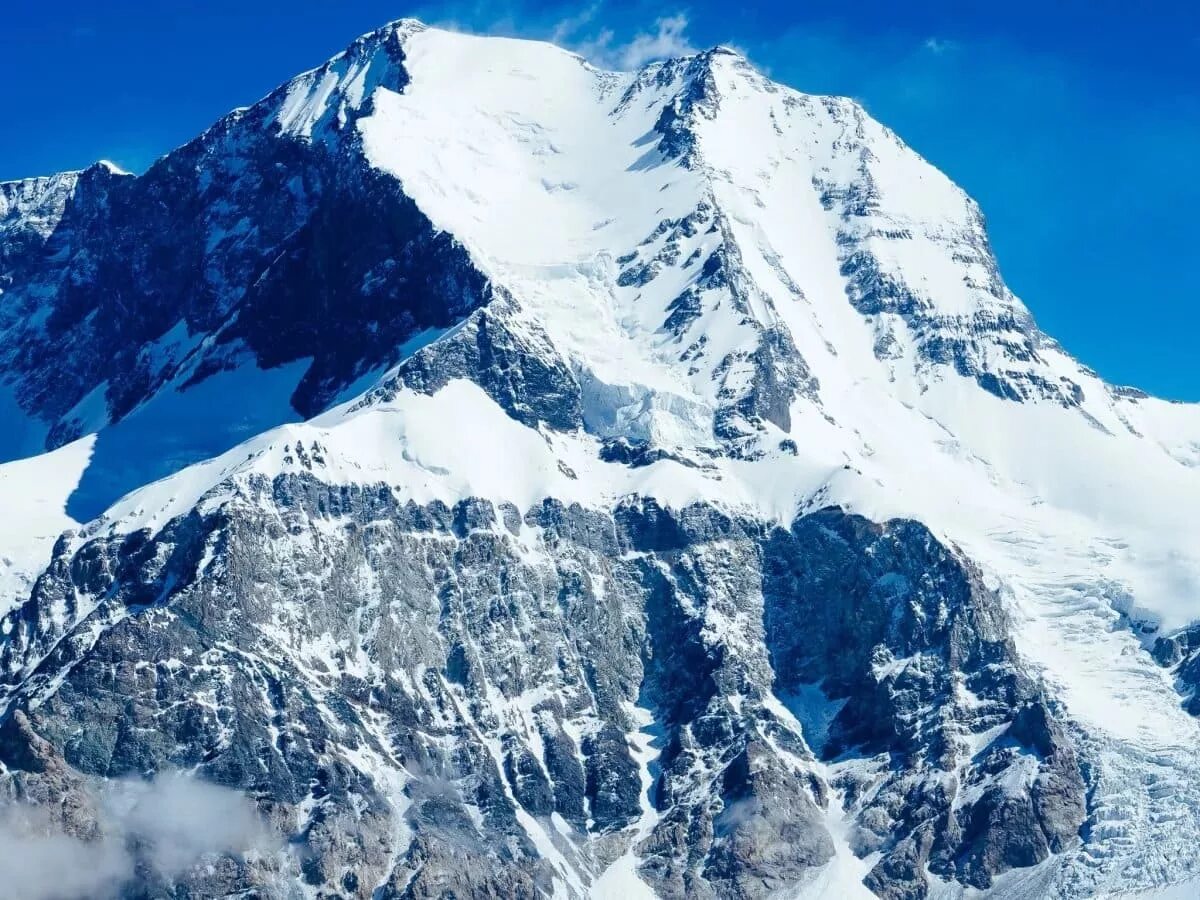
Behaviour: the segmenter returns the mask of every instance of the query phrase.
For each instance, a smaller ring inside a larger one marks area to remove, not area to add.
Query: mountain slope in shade
[[[1200,819],[1195,688],[1200,684],[1200,410],[1106,384],[1043,333],[1000,277],[977,205],[855,103],[778,86],[723,47],[627,73],[606,73],[549,44],[451,34],[406,19],[371,34],[133,177],[106,167],[0,186],[0,339],[7,438],[0,494],[30,525],[5,529],[2,759],[8,794],[82,809],[103,780],[183,769],[251,795],[286,849],[204,861],[167,874],[145,860],[128,896],[564,896],[1099,896],[1188,888]],[[83,839],[105,829],[103,816],[60,825]]]

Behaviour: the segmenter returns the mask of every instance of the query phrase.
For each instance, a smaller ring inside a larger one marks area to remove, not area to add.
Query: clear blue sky
[[[785,2],[746,3],[607,0],[597,3],[404,3],[356,0],[7,0],[0,11],[0,83],[6,103],[0,126],[0,180],[78,167],[104,157],[137,171],[232,107],[252,102],[289,76],[324,60],[362,32],[404,15],[478,31],[555,39],[607,63],[635,62],[655,53],[727,42],[739,48],[771,76],[806,91],[853,95],[977,198],[986,212],[1004,275],[1049,332],[1108,379],[1178,399],[1200,400],[1197,347],[1200,251],[1200,4],[1174,0],[1084,0]]]

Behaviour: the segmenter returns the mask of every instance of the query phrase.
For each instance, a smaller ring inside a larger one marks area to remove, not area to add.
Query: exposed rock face
[[[13,279],[12,267],[19,267],[40,248],[57,227],[81,179],[86,182],[93,173],[90,169],[88,173],[66,173],[11,182],[0,183],[0,289],[7,290]]]
[[[1200,716],[1200,628],[1194,626],[1169,636],[1159,637],[1154,643],[1153,654],[1156,661],[1161,665],[1171,670],[1175,677],[1176,687],[1182,698],[1183,705],[1191,715]]]
[[[383,487],[330,487],[310,475],[249,482],[210,513],[192,512],[153,537],[65,538],[30,600],[3,623],[8,716],[0,748],[11,779],[87,781],[182,767],[252,795],[296,848],[290,873],[252,862],[231,868],[219,889],[281,892],[288,876],[343,896],[527,896],[549,893],[556,878],[579,890],[595,867],[636,845],[643,875],[662,896],[758,897],[793,883],[834,855],[824,818],[830,789],[817,758],[836,759],[865,847],[884,853],[867,883],[883,896],[925,896],[922,867],[981,888],[1010,868],[1031,865],[1073,840],[1083,818],[1084,792],[1076,760],[1045,701],[1018,668],[1004,634],[1003,615],[968,567],[913,522],[876,525],[832,509],[801,517],[788,530],[735,520],[702,505],[675,513],[644,502],[601,512],[549,502],[521,513],[482,501],[416,506]],[[840,709],[821,747],[779,700],[822,678],[823,692]]]
[[[873,166],[872,149],[849,141],[844,151],[846,163],[858,170],[853,181],[815,179],[824,207],[840,215],[839,237],[841,273],[847,280],[847,297],[856,310],[873,321],[877,333],[876,354],[882,359],[902,356],[909,341],[926,365],[948,366],[961,376],[971,378],[990,393],[1009,400],[1048,399],[1076,407],[1082,398],[1080,386],[1066,378],[1057,379],[1045,371],[1042,351],[1058,345],[1041,332],[1001,279],[978,206],[964,198],[970,209],[965,223],[957,229],[932,231],[883,205]],[[972,308],[952,313],[939,307],[934,296],[900,276],[888,260],[905,252],[904,244],[924,240],[944,248],[963,270],[963,289],[976,297]],[[865,115],[860,107],[842,105],[830,99],[830,110],[844,123],[848,133],[863,135]]]
[[[297,413],[306,418],[320,412],[359,377],[398,362],[409,339],[451,327],[486,300],[488,286],[453,236],[435,230],[396,181],[364,163],[354,121],[371,110],[366,90],[375,84],[402,90],[408,78],[395,28],[353,44],[338,60],[289,84],[247,110],[236,111],[135,178],[99,164],[76,176],[13,183],[0,189],[0,221],[20,218],[20,231],[5,230],[0,272],[6,299],[0,315],[5,376],[22,408],[48,425],[47,447],[53,448],[111,421],[117,422],[161,391],[187,389],[219,372],[249,365],[268,370],[299,361],[309,361],[288,399]],[[99,390],[100,413],[81,417],[81,400]],[[196,447],[194,459],[226,448]],[[311,96],[330,89],[319,110]]]
[[[544,331],[535,322],[519,321],[519,312],[509,296],[502,292],[486,307],[477,311],[451,336],[414,354],[399,367],[396,373],[358,402],[360,406],[389,401],[404,387],[431,395],[454,379],[468,379],[480,385],[512,418],[534,428],[543,423],[551,428],[567,431],[584,426],[581,387],[567,362],[557,353]]]
[[[1074,841],[1085,816],[1084,785],[1074,752],[1041,694],[1018,666],[999,599],[982,585],[977,574],[913,522],[899,522],[882,527],[835,512],[823,512],[800,519],[791,531],[798,550],[785,545],[768,570],[772,595],[796,599],[767,612],[767,638],[780,687],[787,693],[806,683],[820,682],[827,696],[843,703],[830,724],[824,753],[837,758],[850,751],[876,755],[887,763],[864,779],[862,771],[849,772],[841,779],[855,810],[861,848],[884,853],[866,882],[881,896],[920,897],[927,889],[924,870],[983,889],[1004,869],[1035,864]]]

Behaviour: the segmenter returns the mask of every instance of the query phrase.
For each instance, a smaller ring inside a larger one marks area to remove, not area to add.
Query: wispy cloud
[[[573,51],[602,68],[627,70],[636,69],[652,61],[693,53],[696,49],[688,35],[690,16],[682,9],[658,16],[648,27],[635,28],[632,32],[617,23],[628,21],[628,14],[618,15],[601,0],[596,0],[581,8],[570,6],[543,6],[534,11],[518,1],[488,3],[483,0],[461,0],[461,2],[443,3],[419,12],[419,17],[436,26],[464,32],[546,40]]]
[[[651,29],[638,31],[626,41],[620,41],[615,31],[607,28],[589,31],[589,27],[594,25],[600,7],[596,4],[584,15],[563,20],[554,26],[552,40],[572,50],[601,67],[625,70],[640,68],[649,62],[697,52],[688,37],[688,13],[680,12],[655,19]]]
[[[684,12],[656,19],[655,30],[651,33],[643,32],[636,34],[630,42],[620,49],[620,57],[623,68],[630,69],[639,67],[655,60],[684,55],[694,52],[694,48],[686,34],[689,21],[687,16]]]
[[[602,3],[596,2],[578,12],[560,19],[553,24],[548,39],[555,44],[564,44],[574,40],[591,26],[593,26],[602,9]]]
[[[942,55],[957,49],[957,43],[951,40],[931,36],[925,39],[922,43],[923,48],[934,55]]]
[[[689,18],[686,12],[680,11],[656,19],[650,29],[639,30],[626,40],[620,40],[614,29],[598,26],[603,8],[601,3],[596,3],[581,12],[564,18],[555,23],[550,33],[550,40],[571,49],[600,67],[626,70],[637,69],[652,61],[685,55],[696,51],[687,34]]]
[[[0,805],[0,864],[6,895],[31,900],[78,900],[115,895],[143,865],[167,878],[178,877],[208,854],[269,853],[280,843],[271,837],[252,803],[238,792],[178,774],[166,774],[152,782],[126,781],[113,782],[88,801],[95,811],[95,839],[84,840],[57,826],[42,808],[21,804]]]

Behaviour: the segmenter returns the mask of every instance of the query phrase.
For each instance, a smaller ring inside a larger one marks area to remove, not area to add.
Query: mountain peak
[[[753,65],[741,51],[731,46],[718,44],[692,55],[690,57],[703,60],[709,64],[730,63],[736,64],[757,72]],[[686,56],[682,59],[690,58]]]
[[[349,48],[361,44],[377,43],[381,40],[393,38],[401,42],[409,36],[431,28],[423,20],[413,17],[402,17],[363,34],[350,43]]]
[[[106,159],[102,159],[93,164],[95,166],[105,170],[110,174],[121,176],[127,176],[132,174],[115,163]]]
[[[282,133],[308,139],[343,130],[358,115],[377,89],[382,87],[401,91],[409,78],[404,66],[405,42],[413,35],[426,30],[426,25],[414,19],[402,19],[360,37],[324,64],[293,79],[265,101],[274,108],[273,117]]]

